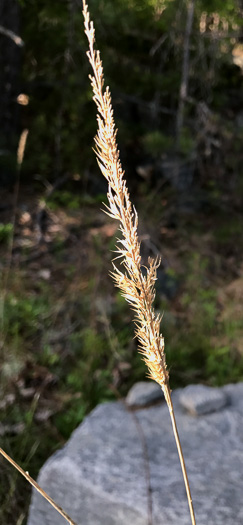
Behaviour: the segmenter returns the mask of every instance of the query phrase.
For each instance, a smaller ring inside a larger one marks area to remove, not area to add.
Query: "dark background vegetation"
[[[86,55],[87,43],[83,33],[81,2],[76,0],[1,0],[0,7],[0,255],[1,290],[0,305],[1,338],[0,343],[0,446],[35,477],[44,460],[67,439],[72,431],[97,403],[124,396],[133,383],[146,377],[145,367],[137,353],[129,309],[113,286],[109,274],[118,226],[100,211],[106,199],[106,183],[99,172],[91,149],[96,129],[96,118],[88,77],[90,71]],[[95,22],[97,42],[102,54],[106,80],[112,91],[119,145],[129,187],[138,211],[143,257],[162,255],[162,264],[158,274],[156,308],[164,313],[162,327],[173,389],[196,381],[215,386],[243,379],[243,260],[242,216],[243,212],[243,92],[242,87],[243,55],[243,6],[240,0],[90,0],[90,11]],[[6,462],[0,460],[0,521],[2,525],[24,525],[31,488]],[[17,167],[16,157],[21,134],[29,130],[22,166]]]

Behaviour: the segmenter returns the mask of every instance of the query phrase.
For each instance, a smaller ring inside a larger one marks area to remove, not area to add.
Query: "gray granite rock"
[[[181,406],[183,407],[193,415],[199,416],[220,410],[227,404],[227,397],[223,389],[210,387],[202,385],[188,385],[181,393],[179,399]]]
[[[190,519],[178,456],[173,436],[169,413],[165,403],[131,412],[121,401],[98,406],[74,432],[65,447],[51,457],[42,468],[38,480],[40,484],[71,516],[80,525],[148,525],[148,498],[149,492],[147,478],[149,464],[153,512],[153,525],[189,525]],[[227,397],[228,403],[219,410],[196,418],[191,416],[181,405],[182,390],[173,391],[175,412],[189,477],[197,521],[201,525],[239,525],[243,523],[243,507],[242,502],[243,484],[243,384],[229,385],[220,390]],[[66,525],[66,521],[60,516],[34,491],[27,525]],[[143,443],[147,446],[147,461]]]
[[[153,381],[142,381],[134,384],[132,388],[129,391],[126,398],[126,402],[129,407],[140,407],[144,406],[149,405],[159,400],[163,400],[163,394],[161,388],[158,384]]]

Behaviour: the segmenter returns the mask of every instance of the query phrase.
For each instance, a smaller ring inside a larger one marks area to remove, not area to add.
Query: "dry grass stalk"
[[[27,139],[29,131],[28,129],[24,129],[22,133],[21,134],[18,147],[17,154],[17,164],[19,169],[21,168],[24,156],[26,144]]]
[[[69,524],[70,525],[77,525],[60,506],[56,504],[54,500],[45,492],[29,474],[29,473],[23,470],[2,448],[0,448],[0,453],[15,469],[19,471],[22,475],[46,500]]]
[[[108,204],[105,211],[111,217],[119,221],[122,239],[118,240],[117,253],[117,258],[121,258],[124,268],[124,272],[120,271],[113,262],[113,270],[112,275],[116,286],[120,288],[124,297],[131,305],[135,313],[136,333],[140,346],[140,351],[149,370],[149,376],[161,385],[169,410],[183,474],[190,511],[192,524],[196,524],[189,484],[174,413],[169,384],[169,374],[167,369],[164,348],[164,339],[160,332],[161,316],[155,314],[153,303],[155,296],[155,289],[156,273],[160,260],[149,259],[145,276],[141,270],[140,243],[138,239],[137,229],[138,221],[137,213],[131,202],[119,156],[119,152],[116,140],[116,131],[109,87],[104,88],[104,80],[103,69],[99,51],[94,49],[95,37],[95,32],[93,23],[90,19],[88,8],[85,0],[83,0],[83,10],[85,29],[89,44],[88,58],[94,74],[90,78],[93,91],[93,98],[97,107],[98,132],[95,139],[97,160],[102,173],[108,182]]]

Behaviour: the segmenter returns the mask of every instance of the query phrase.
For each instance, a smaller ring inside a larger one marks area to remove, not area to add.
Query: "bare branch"
[[[22,47],[24,46],[24,42],[21,38],[20,36],[16,35],[13,31],[6,28],[1,25],[0,26],[0,34],[2,34],[5,36],[9,37],[17,46]]]

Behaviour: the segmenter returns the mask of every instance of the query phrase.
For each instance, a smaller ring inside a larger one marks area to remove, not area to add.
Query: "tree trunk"
[[[16,169],[16,153],[18,129],[18,105],[16,99],[18,95],[18,82],[20,67],[20,49],[22,45],[22,40],[18,37],[19,29],[19,20],[20,8],[17,0],[0,0],[0,183],[5,185],[14,182]]]
[[[192,27],[194,11],[195,4],[195,0],[189,0],[187,7],[187,21],[186,25],[183,50],[182,71],[180,90],[179,97],[179,102],[177,114],[176,129],[176,147],[177,153],[179,150],[181,131],[183,127],[184,115],[184,108],[188,90],[189,66],[189,51],[190,39]]]

